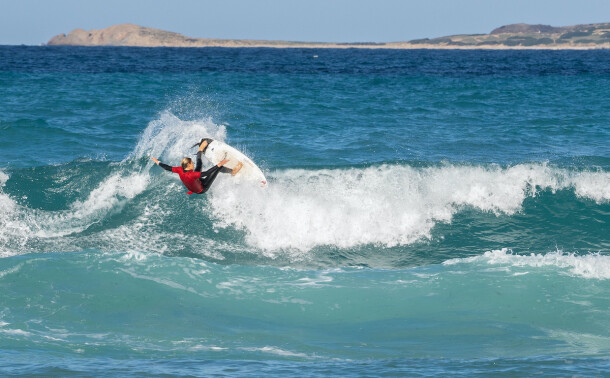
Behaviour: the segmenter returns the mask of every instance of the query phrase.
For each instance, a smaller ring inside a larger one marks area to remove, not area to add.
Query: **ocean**
[[[0,375],[89,376],[530,376],[605,376],[610,368],[610,51],[437,51],[431,50],[175,48],[0,46]],[[265,188],[222,174],[206,195],[188,195],[177,177],[153,164],[151,155],[173,166],[196,152],[191,146],[205,136],[221,140],[247,153],[264,171],[269,183]]]

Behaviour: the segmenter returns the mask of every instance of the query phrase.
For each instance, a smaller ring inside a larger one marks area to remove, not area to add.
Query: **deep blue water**
[[[354,375],[603,375],[609,369],[610,337],[610,73],[610,51],[418,51],[382,50],[102,48],[0,46],[0,373],[36,375]],[[204,136],[222,140],[247,153],[265,172],[270,184],[263,189],[237,178],[220,177],[205,196],[188,196],[178,179],[151,163],[150,155],[172,165],[195,152],[190,146]]]

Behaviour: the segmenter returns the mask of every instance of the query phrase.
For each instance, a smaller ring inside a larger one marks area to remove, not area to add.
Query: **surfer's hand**
[[[160,163],[159,160],[154,157],[151,157],[152,160],[158,165]]]
[[[208,143],[205,139],[200,145],[199,147],[199,151],[202,151],[207,147]]]
[[[218,167],[222,167],[224,165],[228,162],[230,161],[227,159],[225,159],[223,160],[217,164]]]

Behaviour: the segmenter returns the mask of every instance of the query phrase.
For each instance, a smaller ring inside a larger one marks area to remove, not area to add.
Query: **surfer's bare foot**
[[[222,167],[224,165],[228,162],[230,161],[227,159],[225,159],[223,160],[217,164],[218,167]]]
[[[203,151],[208,145],[208,144],[207,140],[205,140],[200,144],[199,149],[199,151]]]
[[[232,171],[232,175],[234,176],[239,172],[243,165],[242,162],[238,162],[238,163]]]

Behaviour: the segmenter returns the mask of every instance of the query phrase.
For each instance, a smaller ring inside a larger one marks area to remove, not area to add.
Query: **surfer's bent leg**
[[[206,171],[202,172],[200,180],[203,187],[203,191],[198,194],[207,192],[211,186],[219,172],[227,173],[227,169],[229,174],[232,170],[225,167],[214,166]]]
[[[202,156],[202,151],[198,151],[197,156],[197,158],[195,170],[197,172],[201,172],[202,168],[202,161],[201,154]]]

